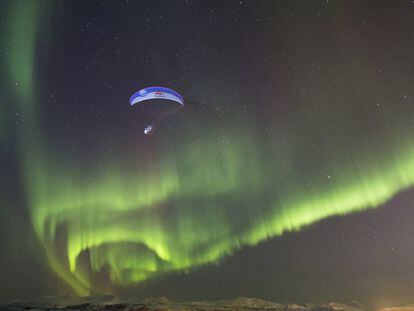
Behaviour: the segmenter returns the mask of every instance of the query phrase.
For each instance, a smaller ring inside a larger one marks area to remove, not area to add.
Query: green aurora
[[[398,193],[414,185],[414,142],[409,135],[401,135],[413,125],[409,121],[397,124],[386,110],[369,115],[368,121],[375,124],[394,124],[393,128],[379,127],[383,142],[368,141],[351,150],[346,147],[353,139],[353,131],[346,135],[341,134],[347,127],[347,121],[338,121],[338,128],[325,134],[322,147],[318,148],[303,146],[304,134],[291,125],[292,131],[273,131],[265,136],[253,129],[254,120],[238,113],[221,112],[224,120],[232,121],[224,137],[200,127],[198,131],[204,135],[201,140],[193,140],[189,130],[180,136],[175,147],[161,139],[157,146],[158,154],[149,167],[147,158],[140,158],[140,146],[132,146],[129,150],[135,161],[125,161],[110,154],[100,154],[96,164],[85,163],[82,167],[82,155],[75,158],[60,153],[55,146],[42,139],[46,129],[40,123],[38,92],[40,82],[36,78],[36,40],[42,13],[35,1],[30,6],[14,0],[8,11],[12,20],[5,38],[14,38],[9,54],[1,61],[8,66],[8,80],[16,98],[26,126],[16,133],[17,137],[27,200],[35,233],[47,256],[51,268],[80,296],[107,289],[99,288],[93,276],[108,268],[108,275],[114,287],[128,286],[168,272],[189,271],[205,264],[213,264],[247,246],[253,246],[267,239],[279,236],[285,232],[297,230],[328,217],[344,215],[380,206]],[[314,112],[310,109],[304,112],[303,120],[314,120]],[[269,115],[268,123],[277,122],[277,116]],[[297,153],[308,154],[306,158],[297,157]],[[312,168],[304,175],[303,168],[308,166]],[[345,139],[335,141],[339,134]],[[406,121],[411,114],[406,110]],[[379,85],[371,85],[374,90]]]

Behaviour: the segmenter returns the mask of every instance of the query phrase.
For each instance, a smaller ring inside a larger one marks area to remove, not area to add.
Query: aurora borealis
[[[333,222],[352,215],[366,219],[377,209],[393,210],[392,199],[403,192],[410,192],[414,184],[414,118],[413,93],[414,70],[413,3],[399,0],[392,8],[386,1],[310,1],[305,4],[300,1],[222,1],[201,3],[196,1],[93,1],[87,2],[15,1],[1,3],[1,93],[0,140],[4,145],[2,163],[13,157],[12,163],[4,167],[4,178],[15,180],[0,192],[5,249],[27,248],[62,285],[62,292],[80,295],[137,291],[175,275],[195,276],[204,268],[221,270],[228,260],[236,261],[243,251],[254,251],[293,232],[299,236],[320,225],[321,221]],[[129,96],[142,87],[161,84],[177,89],[186,98],[207,104],[218,113],[219,119],[202,110],[178,114],[163,121],[155,136],[147,137],[141,133],[146,117],[128,105]],[[8,210],[14,215],[26,215],[29,225],[7,225]],[[33,237],[19,242],[11,236],[27,235]],[[266,257],[279,251],[269,246]],[[239,293],[233,287],[229,293]]]

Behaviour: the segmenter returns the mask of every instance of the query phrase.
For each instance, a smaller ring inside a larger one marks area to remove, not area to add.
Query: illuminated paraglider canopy
[[[171,89],[164,87],[155,86],[153,87],[148,87],[141,90],[133,94],[130,99],[130,104],[131,106],[144,101],[153,99],[154,100],[168,100],[176,102],[183,106],[184,106],[184,100],[182,96],[177,92]]]
[[[145,106],[145,110],[149,112],[153,119],[153,122],[145,127],[144,132],[147,135],[152,134],[155,128],[155,123],[159,120],[167,115],[172,113],[181,108],[184,107],[184,100],[182,96],[177,92],[171,89],[164,87],[157,86],[153,86],[142,89],[132,95],[129,101],[131,106],[138,104],[143,107]]]

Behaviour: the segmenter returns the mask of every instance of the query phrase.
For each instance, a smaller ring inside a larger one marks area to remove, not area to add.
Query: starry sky
[[[412,1],[315,1],[69,1],[16,0],[0,2],[0,162],[2,186],[0,190],[0,299],[27,298],[43,295],[84,295],[112,293],[122,296],[166,296],[173,299],[217,299],[248,296],[284,302],[359,301],[375,307],[409,302],[414,288],[413,204],[414,200],[414,88],[414,5]],[[194,108],[172,114],[160,122],[153,136],[142,134],[149,116],[127,102],[138,89],[159,84],[177,90]]]

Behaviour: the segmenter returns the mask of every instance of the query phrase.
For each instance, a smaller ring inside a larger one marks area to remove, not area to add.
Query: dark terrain
[[[290,311],[354,311],[369,310],[369,309],[355,302],[348,304],[333,303],[319,304],[312,304],[310,303],[302,305],[292,304],[282,304],[254,298],[239,297],[232,300],[175,302],[163,297],[162,298],[132,299],[121,299],[111,296],[102,296],[98,297],[79,298],[67,297],[45,297],[29,302],[22,303],[16,302],[0,305],[0,310],[31,310],[35,311],[46,310],[65,310],[69,311],[84,310],[163,310],[198,310],[196,311],[211,310],[223,311],[226,310],[267,310]],[[398,311],[401,309],[390,308],[386,311]],[[414,309],[407,307],[403,311],[413,311]]]

